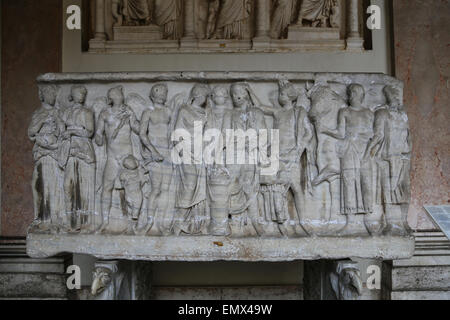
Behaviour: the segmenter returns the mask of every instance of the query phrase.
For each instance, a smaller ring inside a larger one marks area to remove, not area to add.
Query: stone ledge
[[[229,238],[205,236],[177,237],[148,237],[115,235],[56,235],[36,234],[30,233],[27,238],[27,252],[30,257],[37,258],[51,257],[63,252],[92,255],[100,259],[113,259],[163,261],[237,261],[255,262],[260,261],[283,261],[327,259],[362,258],[392,260],[410,258],[414,252],[414,237],[390,237],[345,238],[331,237],[301,238],[292,239],[280,238]]]

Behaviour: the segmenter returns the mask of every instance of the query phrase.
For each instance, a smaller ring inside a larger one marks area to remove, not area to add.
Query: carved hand
[[[153,160],[157,162],[161,162],[165,159],[164,158],[160,153],[156,152],[152,155]]]
[[[95,142],[98,146],[102,146],[104,142],[103,139],[103,137],[97,134],[95,137]]]

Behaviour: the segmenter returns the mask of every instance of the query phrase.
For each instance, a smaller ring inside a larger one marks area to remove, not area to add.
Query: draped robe
[[[246,37],[247,26],[251,13],[251,0],[222,0],[216,26],[217,30],[222,33],[223,31],[223,38],[228,39],[242,39]]]
[[[156,24],[163,27],[164,29],[163,33],[164,39],[180,39],[183,33],[181,21],[183,5],[181,0],[155,0],[155,20]]]

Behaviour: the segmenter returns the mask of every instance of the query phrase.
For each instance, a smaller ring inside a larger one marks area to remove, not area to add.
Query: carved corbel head
[[[338,261],[335,267],[335,272],[330,273],[330,279],[333,290],[338,300],[359,300],[362,294],[362,290],[363,286],[362,283],[361,274],[356,262],[350,261]]]
[[[117,273],[119,269],[117,261],[112,261],[110,262],[100,263],[96,263],[95,268],[93,272],[93,280],[91,288],[91,293],[93,296],[97,296],[103,292],[109,287],[113,284],[113,276]]]

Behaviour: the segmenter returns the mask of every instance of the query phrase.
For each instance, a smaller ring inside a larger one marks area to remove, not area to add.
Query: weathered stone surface
[[[398,237],[344,238],[327,238],[269,239],[260,238],[237,239],[218,237],[177,237],[168,239],[163,237],[116,236],[94,235],[84,235],[80,237],[76,235],[54,235],[30,234],[27,239],[27,252],[30,256],[38,258],[49,257],[61,252],[69,252],[92,255],[102,259],[118,259],[164,261],[282,261],[328,259],[340,259],[348,257],[369,258],[380,258],[389,260],[409,258],[412,254],[414,249],[414,242],[412,238]]]
[[[394,300],[429,300],[450,300],[450,291],[400,291],[396,292],[391,293],[391,299]]]
[[[392,291],[403,291],[407,290],[422,291],[433,290],[450,291],[450,266],[418,266],[414,267],[400,267],[392,270]]]
[[[223,287],[219,286],[213,287],[196,287],[192,286],[184,287],[153,286],[151,290],[151,300],[189,300],[193,301],[202,300],[294,300],[298,301],[303,299],[302,294],[302,286],[286,285],[284,286],[253,286]],[[88,289],[77,290],[77,300],[92,300],[92,296]]]
[[[90,42],[90,53],[109,53],[132,52],[136,53],[175,52],[273,52],[303,50],[326,50],[345,49],[348,39],[348,47],[352,47],[355,39],[359,41],[357,47],[361,50],[363,42],[362,34],[358,27],[362,20],[363,8],[355,0],[346,5],[343,0],[329,0],[313,1],[279,0],[275,1],[265,0],[169,0],[152,2],[151,6],[144,0],[130,0],[126,2],[119,0],[97,1],[95,7],[90,7],[91,14],[96,16],[95,27],[95,37]],[[150,27],[157,32],[146,32]],[[298,33],[297,29],[304,29]]]
[[[35,204],[35,219],[28,238],[29,254],[37,257],[63,252],[92,254],[100,257],[161,260],[213,261],[217,260],[266,261],[354,257],[390,259],[408,257],[412,244],[406,219],[409,196],[409,161],[411,148],[407,117],[402,104],[402,83],[393,78],[375,74],[335,74],[252,72],[166,73],[45,74],[38,78],[42,106],[34,113],[28,134],[35,143],[33,154],[36,163],[32,182]]]
[[[58,298],[63,299],[67,297],[66,279],[65,275],[55,274],[31,273],[30,274],[24,273],[15,274],[13,273],[0,273],[0,296],[2,298]]]

